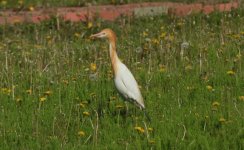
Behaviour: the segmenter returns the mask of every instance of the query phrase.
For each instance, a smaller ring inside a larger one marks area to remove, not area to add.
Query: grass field
[[[55,18],[37,25],[31,24],[18,24],[9,26],[5,25],[0,27],[0,126],[0,149],[222,149],[244,149],[244,63],[243,59],[244,51],[244,9],[226,13],[216,13],[209,16],[201,15],[191,16],[184,18],[177,18],[164,16],[141,18],[133,20],[122,18],[113,23],[99,20],[87,23],[74,23],[58,21]],[[148,122],[141,111],[137,109],[132,105],[128,103],[129,111],[126,117],[125,112],[125,104],[115,89],[108,51],[108,43],[103,40],[92,40],[88,38],[90,34],[97,32],[106,27],[112,28],[118,35],[118,55],[130,69],[140,85],[147,109],[152,121]]]

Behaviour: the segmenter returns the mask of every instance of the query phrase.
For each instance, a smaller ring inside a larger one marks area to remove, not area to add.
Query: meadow
[[[63,22],[57,18],[37,24],[26,24],[4,25],[0,26],[0,125],[0,149],[222,149],[244,149],[244,143],[244,63],[243,59],[244,51],[244,8],[226,13],[214,13],[210,15],[194,15],[183,18],[168,16],[147,17],[134,19],[128,18],[121,18],[114,22],[108,22],[97,19],[92,22],[82,23]],[[113,82],[113,75],[108,52],[108,44],[106,40],[95,40],[89,39],[90,35],[108,27],[114,30],[118,37],[117,48],[119,56],[132,72],[139,83],[148,113],[151,118],[151,123],[146,119],[141,111],[128,103],[129,110],[126,115],[124,100],[118,95]]]

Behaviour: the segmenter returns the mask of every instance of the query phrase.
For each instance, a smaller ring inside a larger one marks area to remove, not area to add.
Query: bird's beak
[[[89,37],[92,38],[102,38],[106,37],[106,36],[104,32],[100,32],[96,34],[93,34]]]
[[[89,37],[92,39],[97,38],[99,37],[99,33],[95,34],[93,34]]]

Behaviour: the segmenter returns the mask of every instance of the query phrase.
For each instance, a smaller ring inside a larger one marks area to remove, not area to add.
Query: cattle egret
[[[135,104],[136,106],[145,111],[145,107],[143,98],[139,89],[137,82],[131,72],[126,66],[126,65],[122,63],[118,57],[116,50],[116,36],[114,32],[110,29],[105,29],[100,32],[96,34],[91,35],[90,37],[93,38],[107,38],[109,41],[109,52],[111,60],[113,70],[115,77],[114,79],[115,85],[120,94],[127,100]],[[148,115],[145,113],[148,119],[149,119]]]

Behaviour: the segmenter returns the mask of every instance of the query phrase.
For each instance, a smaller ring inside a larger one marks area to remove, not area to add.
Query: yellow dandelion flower
[[[23,0],[18,0],[18,4],[20,5],[23,5]]]
[[[235,58],[240,59],[242,55],[240,53],[235,56],[237,57]]]
[[[69,82],[68,80],[62,80],[63,83],[67,85]]]
[[[165,38],[167,34],[166,32],[162,32],[160,36],[160,38]]]
[[[118,98],[114,96],[110,96],[109,100],[110,98],[111,102],[112,100],[116,100]]]
[[[190,64],[186,66],[185,69],[187,71],[188,71],[193,69],[192,64],[191,66]]]
[[[93,27],[93,23],[92,22],[88,22],[87,27],[89,29]]]
[[[2,88],[1,91],[5,94],[10,95],[10,94],[12,90],[9,88]]]
[[[10,95],[10,94],[12,90],[11,89],[7,89],[6,94],[9,95]]]
[[[153,132],[153,128],[149,127],[148,130],[149,132]]]
[[[53,38],[49,35],[47,35],[46,38],[46,40],[51,40]]]
[[[215,100],[212,104],[213,107],[217,107],[220,106],[220,103],[216,101]]]
[[[239,100],[244,101],[244,96],[239,96]]]
[[[111,3],[114,4],[117,2],[115,0],[111,0]]]
[[[235,72],[231,70],[230,70],[226,72],[228,73],[226,74],[231,75],[235,75]]]
[[[29,8],[29,11],[34,11],[36,9],[32,6],[29,6],[28,10]]]
[[[7,2],[8,1],[5,0],[1,1],[1,5],[5,6],[6,4],[7,6]]]
[[[39,101],[40,99],[40,102],[42,102],[46,101],[47,98],[44,96],[40,97]]]
[[[82,103],[81,103],[78,105],[82,108],[84,108],[86,106]]]
[[[92,97],[96,97],[96,93],[93,92],[89,95]]]
[[[152,145],[156,143],[155,140],[149,140],[148,143]]]
[[[206,86],[207,90],[212,91],[214,91],[213,87],[210,85],[208,85]]]
[[[16,102],[19,102],[23,100],[19,97],[16,97]]]
[[[226,119],[222,117],[219,119],[219,122],[224,123],[226,122]]]
[[[164,73],[162,72],[166,72],[166,68],[165,65],[160,64],[159,67],[159,72]]]
[[[84,111],[83,114],[85,116],[90,116],[90,113],[86,111]]]
[[[145,132],[144,128],[138,126],[137,125],[134,129],[140,133],[144,133]]]
[[[190,91],[195,89],[195,87],[193,86],[187,86],[186,89]]]
[[[169,35],[169,40],[172,41],[174,40],[174,35],[172,34]]]
[[[1,88],[1,92],[3,92],[3,94],[6,88]]]
[[[48,90],[49,91],[45,91],[44,94],[46,96],[50,96],[52,93],[52,91]]]
[[[80,34],[76,32],[75,34],[74,32],[74,36],[77,38],[80,37]]]
[[[85,132],[81,130],[79,132],[78,130],[78,135],[82,137],[85,136]]]
[[[177,25],[179,27],[183,26],[185,24],[182,22],[178,22]]]
[[[12,90],[11,89],[7,89],[6,93],[9,95],[10,94]]]
[[[125,107],[122,105],[116,105],[117,110],[118,109],[121,109]]]
[[[27,89],[29,90],[26,90],[26,93],[30,95],[32,94],[32,90],[31,89]]]
[[[240,39],[241,35],[240,37],[240,34],[236,34],[232,35],[232,38],[236,39]]]
[[[107,73],[109,79],[112,79],[113,78],[113,74],[112,71],[108,71],[108,75]]]
[[[143,38],[144,37],[148,36],[148,32],[147,31],[143,31],[142,36],[143,34]]]
[[[205,115],[205,119],[209,119],[209,118],[208,114],[206,117]]]
[[[153,44],[158,45],[159,44],[159,40],[155,38],[153,38],[152,41]]]
[[[35,44],[34,47],[34,48],[39,49],[43,48],[41,47],[43,46]]]
[[[97,69],[97,65],[95,63],[91,63],[90,66],[90,70],[92,71],[96,71]]]
[[[82,104],[86,105],[87,103],[88,105],[88,101],[82,101]]]

